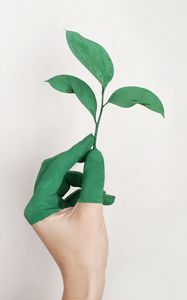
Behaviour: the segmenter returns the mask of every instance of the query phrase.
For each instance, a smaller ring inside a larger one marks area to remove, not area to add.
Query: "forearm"
[[[105,279],[104,275],[91,273],[93,274],[89,275],[91,274],[83,274],[79,275],[75,274],[70,277],[66,278],[66,277],[63,278],[64,284],[64,290],[62,300],[101,300],[102,298],[103,293],[104,289]]]

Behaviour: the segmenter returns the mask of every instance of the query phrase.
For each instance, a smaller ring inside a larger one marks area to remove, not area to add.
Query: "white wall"
[[[104,300],[122,299],[129,300],[187,300],[186,278],[187,274],[187,196],[186,188],[187,150],[186,132],[187,126],[186,72],[187,66],[186,54],[187,50],[186,36],[187,26],[186,12],[187,8],[186,0],[120,0],[112,1],[34,0],[30,1],[8,0],[1,1],[0,18],[0,84],[0,99],[1,103],[0,120],[1,143],[0,148],[1,165],[0,172],[1,187],[0,234],[0,299],[11,300],[43,300],[60,299],[62,291],[60,273],[49,254],[23,216],[23,210],[31,195],[36,174],[42,160],[68,148],[93,130],[93,124],[89,115],[73,95],[60,94],[43,81],[56,74],[73,74],[86,80],[99,96],[100,86],[93,76],[74,58],[67,45],[63,28],[77,31],[85,36],[102,44],[109,52],[113,60],[115,68],[115,77],[108,87],[106,96],[116,89],[126,85],[138,85],[151,89],[160,96],[166,108],[166,119],[140,106],[129,109],[107,106],[103,119],[99,139],[99,145],[105,156],[106,172],[106,190],[116,195],[116,205],[104,208],[110,241],[110,254],[107,272]]]

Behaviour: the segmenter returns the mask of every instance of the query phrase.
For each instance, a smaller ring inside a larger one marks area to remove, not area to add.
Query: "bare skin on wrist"
[[[76,283],[73,277],[73,280],[69,279],[65,279],[64,284],[64,291],[62,300],[75,300],[73,299],[80,300],[78,299],[85,300],[101,300],[102,298],[104,287],[104,285],[105,281],[103,276],[103,278],[96,276],[95,277],[97,278],[89,278],[87,275],[86,277],[82,277],[76,278]],[[93,275],[92,273],[92,277],[94,277]]]

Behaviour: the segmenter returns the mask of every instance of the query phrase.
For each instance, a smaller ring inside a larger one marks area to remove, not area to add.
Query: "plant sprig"
[[[111,58],[105,49],[97,43],[84,37],[76,32],[66,30],[66,39],[70,49],[74,55],[95,77],[101,83],[101,101],[99,114],[97,119],[97,103],[95,95],[90,86],[80,78],[70,75],[57,75],[47,80],[48,83],[55,89],[61,92],[70,93],[74,93],[91,114],[95,123],[95,139],[93,147],[96,148],[97,139],[99,127],[103,111],[105,106],[110,103],[124,108],[128,108],[133,106],[139,104],[155,112],[160,113],[164,118],[164,108],[162,103],[158,97],[151,90],[136,86],[132,86],[122,87],[113,92],[106,103],[104,103],[104,96],[105,90],[108,84],[112,79],[114,75],[114,67]]]

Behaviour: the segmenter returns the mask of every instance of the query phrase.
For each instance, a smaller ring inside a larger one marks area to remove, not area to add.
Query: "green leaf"
[[[76,94],[76,95],[80,101],[89,111],[92,115],[95,121],[96,119],[96,115],[97,105],[96,98],[94,93],[87,83],[80,79],[74,76],[68,75],[58,75],[56,76],[51,78],[46,81],[55,89],[61,92],[68,93],[72,93]]]
[[[113,77],[114,73],[114,69],[113,64],[110,57],[104,48],[100,45],[99,44],[84,37],[78,33],[73,31],[66,31],[66,37],[68,45],[72,52],[79,61],[95,76],[102,85],[104,87],[106,87]]]
[[[136,104],[140,104],[146,107],[151,110],[160,113],[164,118],[164,108],[162,103],[160,100],[154,93],[147,89],[140,87],[132,86],[128,86],[130,87],[124,87],[120,88],[113,93],[110,97],[108,101],[108,103],[112,103],[119,106],[127,108],[132,106]]]

